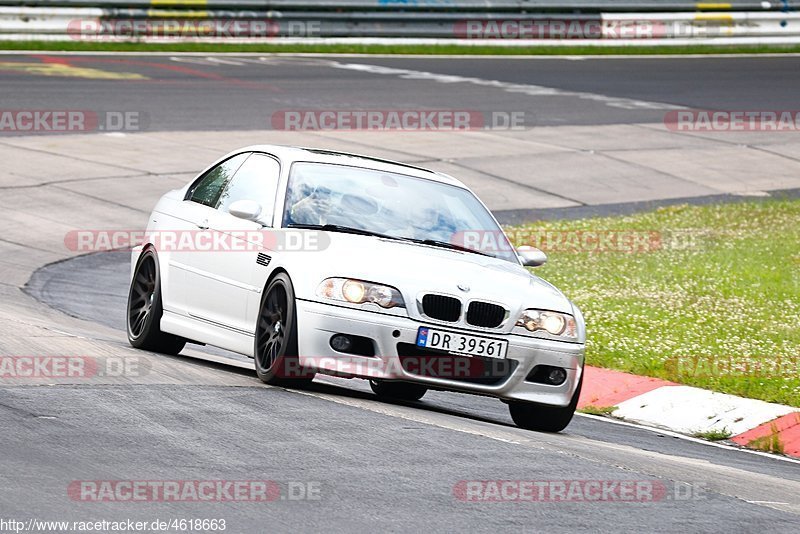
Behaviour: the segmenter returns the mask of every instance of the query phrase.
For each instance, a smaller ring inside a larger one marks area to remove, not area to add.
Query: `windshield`
[[[341,165],[301,162],[291,166],[282,226],[301,225],[328,225],[363,230],[392,238],[407,239],[468,249],[519,264],[517,256],[491,215],[472,193],[460,187],[401,174]]]

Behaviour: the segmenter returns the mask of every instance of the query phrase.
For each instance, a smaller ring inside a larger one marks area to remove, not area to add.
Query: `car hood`
[[[513,315],[527,308],[535,308],[574,313],[571,302],[555,287],[532,274],[521,265],[477,254],[395,240],[332,232],[320,232],[320,250],[312,253],[300,252],[292,255],[293,262],[302,263],[290,269],[292,273],[304,272],[303,280],[296,280],[295,289],[299,298],[318,300],[315,294],[318,284],[324,279],[330,277],[354,278],[394,286],[402,293],[410,313],[415,307],[410,304],[429,292],[454,295],[463,301],[484,300],[504,305]]]

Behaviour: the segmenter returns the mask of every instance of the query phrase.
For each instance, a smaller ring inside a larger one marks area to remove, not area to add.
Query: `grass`
[[[694,437],[711,441],[720,441],[725,440],[731,437],[732,432],[725,428],[719,430],[712,430],[693,433],[693,437]]]
[[[635,55],[675,54],[723,54],[800,53],[800,45],[698,45],[676,46],[599,46],[582,45],[550,46],[435,45],[398,45],[320,44],[241,43],[190,43],[89,42],[76,40],[72,41],[0,41],[0,50],[73,51],[111,52],[115,51],[138,52],[191,52],[214,53],[323,53],[356,54],[479,55]]]
[[[616,406],[596,406],[590,405],[576,410],[581,413],[600,416],[608,416],[610,415],[619,408]]]
[[[784,445],[780,438],[780,435],[777,427],[773,424],[771,427],[771,432],[770,434],[751,441],[747,444],[747,447],[768,452],[783,454],[784,452]]]
[[[548,221],[508,229],[513,241],[539,245],[548,252],[549,262],[533,272],[559,287],[583,310],[588,328],[587,364],[651,376],[731,394],[800,407],[800,200],[770,199],[707,206],[672,206],[641,214],[570,221]],[[609,231],[624,235],[646,235],[648,242],[639,252],[593,251],[574,246],[590,231]],[[559,236],[566,236],[560,244],[555,239]]]

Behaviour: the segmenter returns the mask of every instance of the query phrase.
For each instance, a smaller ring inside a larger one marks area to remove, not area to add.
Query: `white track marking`
[[[240,66],[244,66],[242,65],[246,64],[238,60],[234,60],[227,58],[224,59],[220,57],[211,56],[207,56],[205,59],[212,64],[218,64]]]
[[[169,59],[175,62],[196,64],[205,65],[211,65],[211,64],[206,57],[202,57],[185,55],[179,55],[177,56],[170,56]]]
[[[335,68],[384,75],[396,76],[404,79],[432,81],[445,84],[454,84],[463,83],[500,89],[510,93],[519,93],[534,96],[563,96],[579,98],[585,100],[598,102],[611,107],[627,109],[678,110],[686,107],[671,104],[618,97],[586,92],[563,90],[546,86],[527,84],[518,84],[482,78],[440,74],[430,72],[355,63],[343,63],[336,61],[330,61],[326,63]]]
[[[654,427],[643,424],[619,420],[612,417],[600,416],[576,412],[575,416],[582,417],[617,425],[635,428],[671,437],[712,447],[765,457],[773,460],[777,460],[800,465],[800,459],[788,457],[762,451],[733,446],[723,443],[710,441],[661,428]]]

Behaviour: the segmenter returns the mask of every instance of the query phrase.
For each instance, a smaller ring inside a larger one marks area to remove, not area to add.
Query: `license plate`
[[[492,358],[505,359],[507,350],[508,342],[504,340],[499,340],[424,327],[418,329],[417,346],[445,351],[454,354],[462,354]]]

